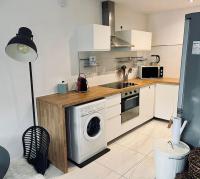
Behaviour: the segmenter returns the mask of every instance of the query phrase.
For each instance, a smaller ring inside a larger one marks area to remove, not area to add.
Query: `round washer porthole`
[[[89,122],[87,125],[87,135],[90,137],[95,137],[100,131],[101,127],[100,126],[100,122],[101,122],[99,118],[97,117],[93,117]]]
[[[103,128],[104,124],[103,117],[98,113],[96,113],[88,117],[85,123],[84,130],[83,132],[86,139],[90,141],[93,141],[100,137],[102,133],[103,129],[104,130]]]

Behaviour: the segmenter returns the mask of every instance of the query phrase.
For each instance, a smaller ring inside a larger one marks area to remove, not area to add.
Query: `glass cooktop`
[[[128,87],[138,85],[134,83],[124,82],[112,82],[114,83],[110,83],[106,84],[100,86],[105,87],[117,89],[120,89]]]

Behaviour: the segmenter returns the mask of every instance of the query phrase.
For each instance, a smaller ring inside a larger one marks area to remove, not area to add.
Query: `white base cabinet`
[[[136,117],[130,120],[123,123],[121,123],[121,94],[114,95],[106,98],[106,117],[105,121],[106,133],[107,142],[108,142],[127,132],[136,127],[155,117],[167,120],[169,120],[171,116],[176,114],[177,105],[178,97],[178,90],[179,86],[177,85],[163,84],[155,84],[157,85],[152,85],[140,88],[139,113],[139,116]]]
[[[155,85],[150,85],[152,86],[147,86],[140,89],[140,120],[143,122],[145,122],[153,118],[154,116],[154,107],[155,91]]]
[[[155,103],[155,111],[154,115],[155,117],[167,120],[170,120],[171,116],[177,115],[176,114],[177,108],[178,96],[178,92],[179,86],[177,85],[159,84],[157,84],[156,87],[155,94],[156,92]]]
[[[121,94],[117,94],[106,98],[106,109],[105,120],[106,134],[106,138],[107,142],[108,142],[116,138],[120,135],[121,123]]]
[[[128,131],[136,127],[153,118],[154,116],[154,103],[155,89],[155,85],[150,85],[152,86],[148,86],[141,88],[140,89],[139,112],[139,116],[132,119],[126,122],[121,125],[121,134],[123,134]]]

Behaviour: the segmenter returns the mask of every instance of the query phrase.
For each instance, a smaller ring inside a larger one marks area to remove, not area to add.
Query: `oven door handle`
[[[125,101],[129,101],[135,99],[139,97],[139,95],[132,97],[125,100]]]

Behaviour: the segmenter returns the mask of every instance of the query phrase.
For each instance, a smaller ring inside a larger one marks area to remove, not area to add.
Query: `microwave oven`
[[[140,79],[149,78],[162,78],[163,76],[163,66],[139,66],[139,77]]]

